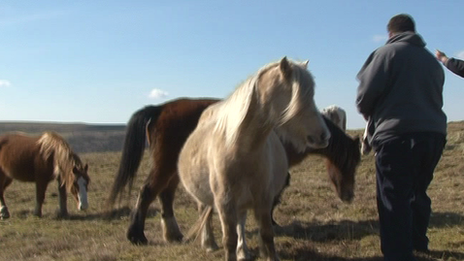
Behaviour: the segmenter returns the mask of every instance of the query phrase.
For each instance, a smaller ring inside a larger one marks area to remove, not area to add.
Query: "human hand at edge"
[[[444,64],[448,61],[448,58],[445,53],[444,53],[437,49],[435,53],[436,58],[441,62]]]

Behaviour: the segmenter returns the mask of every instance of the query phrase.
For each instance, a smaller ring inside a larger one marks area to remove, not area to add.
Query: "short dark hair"
[[[387,26],[387,28],[388,32],[393,33],[400,33],[409,31],[414,32],[415,32],[415,23],[413,19],[410,15],[406,14],[399,14],[394,16],[390,19],[390,20]]]

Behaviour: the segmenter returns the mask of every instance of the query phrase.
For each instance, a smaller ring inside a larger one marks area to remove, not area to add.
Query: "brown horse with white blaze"
[[[11,217],[4,199],[5,189],[15,180],[26,182],[35,182],[36,186],[36,203],[34,215],[42,217],[42,208],[48,184],[55,178],[58,182],[60,214],[64,218],[68,215],[67,206],[67,192],[71,193],[77,202],[79,210],[84,210],[88,208],[87,189],[90,179],[87,173],[88,169],[88,164],[83,165],[79,156],[72,151],[69,145],[61,136],[54,132],[46,132],[39,136],[29,136],[17,133],[13,134],[8,134],[0,137],[0,218],[4,219]]]

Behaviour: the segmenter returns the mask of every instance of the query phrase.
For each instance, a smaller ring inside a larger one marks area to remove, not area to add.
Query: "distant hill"
[[[74,151],[78,153],[97,152],[104,152],[121,151],[123,147],[124,137],[125,137],[126,125],[122,124],[95,124],[46,122],[4,122],[0,121],[0,136],[9,132],[24,132],[30,135],[39,135],[45,131],[55,131],[64,137],[72,147]],[[458,121],[456,122],[449,122],[448,127],[449,131],[459,128],[464,128],[464,121]],[[348,130],[348,134],[353,135],[358,135],[362,136],[363,130],[358,128],[357,130]]]
[[[71,146],[74,151],[78,153],[97,152],[114,151],[118,151],[122,150],[126,126],[122,124],[109,125],[105,124],[93,124],[44,122],[0,122],[0,135],[13,132],[23,132],[32,135],[39,135],[45,131],[55,131],[64,137]]]

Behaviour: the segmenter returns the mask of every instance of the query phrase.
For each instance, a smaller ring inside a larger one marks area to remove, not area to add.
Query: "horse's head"
[[[345,155],[342,157],[338,157],[336,161],[328,159],[326,161],[326,165],[329,177],[334,186],[338,196],[342,201],[350,203],[354,199],[355,180],[355,176],[357,167],[361,160],[361,153],[359,148],[360,144],[360,137],[353,138],[355,139],[350,138],[349,144],[347,144],[347,148],[344,152],[340,151],[340,153]]]
[[[74,179],[70,191],[77,203],[78,210],[86,210],[88,207],[88,202],[87,193],[89,182],[90,184],[90,179],[87,172],[88,170],[88,165],[82,166],[82,164],[76,164],[72,170]]]
[[[268,88],[264,93],[272,97],[274,106],[270,108],[279,119],[278,126],[274,129],[282,139],[287,140],[292,143],[295,148],[301,152],[308,148],[323,148],[327,146],[331,135],[314,101],[314,88],[315,84],[312,76],[307,69],[308,62],[300,63],[290,62],[284,57],[273,70],[269,70],[269,73],[263,74],[263,79],[259,82]]]

